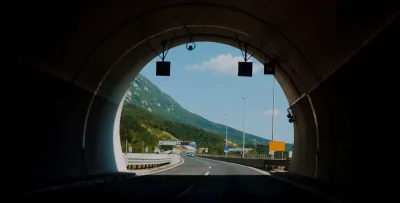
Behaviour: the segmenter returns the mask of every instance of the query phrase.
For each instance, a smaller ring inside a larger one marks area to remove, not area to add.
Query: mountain
[[[132,83],[126,94],[125,101],[126,104],[133,104],[146,110],[154,114],[169,120],[180,123],[196,126],[200,128],[217,134],[225,138],[225,126],[208,120],[187,110],[178,103],[170,96],[161,90],[143,75],[139,74]],[[242,140],[243,132],[233,128],[228,128],[228,140],[238,144],[242,144]],[[268,145],[269,140],[255,135],[246,133],[246,143],[252,144]],[[292,144],[286,144],[286,150],[288,151],[292,150]]]
[[[168,140],[172,141],[185,140],[192,140],[197,142],[197,148],[206,147],[209,149],[209,153],[219,154],[223,154],[223,147],[225,143],[224,139],[220,135],[189,125],[171,121],[151,113],[147,110],[139,107],[133,104],[125,104],[122,111],[120,124],[121,142],[122,151],[126,151],[125,139],[128,139],[128,146],[132,147],[133,153],[143,152],[147,145],[149,152],[153,152],[156,147],[157,147],[160,140]]]

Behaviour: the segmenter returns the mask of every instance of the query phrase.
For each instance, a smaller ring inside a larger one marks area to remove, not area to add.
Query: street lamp
[[[244,158],[245,148],[245,104],[246,98],[244,97],[242,97],[243,101],[243,143],[242,154],[242,158]]]
[[[274,139],[274,134],[275,130],[274,126],[275,118],[275,79],[273,76],[273,82],[272,99],[272,123],[271,130],[272,130],[271,134],[272,138],[271,138],[273,143]],[[274,151],[271,151],[270,149],[270,154],[272,157],[270,158],[274,159]]]
[[[226,146],[228,146],[228,126],[227,128],[228,120],[228,114],[225,113],[224,115],[226,116],[226,126],[225,124],[226,128],[226,140],[225,138],[226,142]],[[226,152],[226,158],[228,153],[229,152]]]
[[[128,152],[128,136],[126,135],[122,136],[125,138],[125,146],[126,150],[125,148],[125,154],[129,153]]]
[[[273,91],[272,96],[272,128],[271,126],[272,132],[272,141],[274,141],[274,128],[275,112],[275,78],[273,78],[273,89],[272,93]]]

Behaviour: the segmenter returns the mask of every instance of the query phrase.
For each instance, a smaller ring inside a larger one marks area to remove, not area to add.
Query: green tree
[[[122,148],[125,149],[125,142],[123,136],[126,135],[133,149],[133,152],[143,152],[143,143],[149,147],[149,151],[154,149],[158,144],[159,137],[149,133],[147,129],[142,126],[144,125],[153,129],[161,129],[166,132],[181,140],[190,141],[195,141],[198,143],[197,147],[208,147],[210,152],[217,153],[223,153],[224,139],[220,136],[212,132],[206,131],[196,127],[167,120],[161,117],[153,115],[147,111],[133,105],[124,105],[122,113],[120,127]]]

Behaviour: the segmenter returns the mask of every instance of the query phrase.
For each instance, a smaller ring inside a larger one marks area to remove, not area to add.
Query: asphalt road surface
[[[182,155],[184,163],[171,169],[148,175],[135,177],[130,179],[81,187],[49,192],[27,196],[22,200],[57,201],[87,201],[94,202],[98,201],[123,202],[156,202],[172,200],[209,203],[218,202],[247,202],[251,201],[268,202],[328,202],[322,198],[281,181],[271,178],[266,172],[239,165],[223,162],[195,157],[193,158]]]

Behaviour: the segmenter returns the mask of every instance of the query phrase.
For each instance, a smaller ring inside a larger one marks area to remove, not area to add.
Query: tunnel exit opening
[[[165,118],[165,114],[157,111],[157,109],[164,108],[166,114],[171,113],[166,111],[167,110],[173,109],[174,104],[171,104],[171,106],[168,106],[168,99],[162,98],[158,98],[158,95],[150,97],[146,96],[150,92],[157,92],[156,87],[150,88],[155,85],[151,83],[152,82],[142,75],[139,75],[133,83],[130,83],[130,86],[124,97],[125,104],[134,103],[138,107],[142,108],[152,114],[156,116],[161,116]],[[172,51],[174,50],[169,51],[169,55],[173,54],[173,55],[169,59],[172,65],[172,70],[171,80],[180,81],[184,81],[182,74],[178,74],[178,72],[184,72],[184,70],[180,70],[180,67],[185,65],[179,62],[179,58],[185,58],[186,64],[188,61],[199,60],[204,60],[206,59],[197,57],[202,55],[201,52],[209,52],[212,50],[206,50],[209,49],[215,50],[219,47],[223,47],[223,53],[213,53],[223,57],[226,52],[231,53],[233,47],[229,46],[220,45],[217,43],[207,43],[199,42],[198,46],[200,50],[196,50],[196,53],[190,53],[187,55],[181,54],[186,51],[183,46],[179,46],[173,49],[178,49],[179,56]],[[251,107],[251,104],[258,100],[262,100],[266,99],[265,94],[269,95],[268,100],[272,99],[270,94],[273,94],[272,97],[275,96],[275,82],[270,82],[271,78],[261,75],[265,69],[265,63],[263,64],[255,60],[255,67],[254,71],[257,74],[255,78],[260,84],[260,85],[254,85],[257,86],[253,89],[249,89],[244,92],[251,92],[256,91],[265,96],[260,97],[253,95],[248,98],[250,103],[248,104]],[[256,158],[261,159],[261,158],[265,159],[270,158],[271,154],[268,153],[268,145],[269,145],[267,140],[260,141],[261,137],[254,137],[254,133],[249,135],[246,135],[242,138],[246,138],[245,147],[243,148],[250,149],[250,153],[245,153],[245,157],[254,159]],[[221,77],[225,74],[229,74],[229,77],[234,76],[232,80],[241,79],[237,75],[239,67],[238,66],[238,62],[246,59],[239,57],[229,57],[225,59],[221,59],[221,57],[210,58],[209,61],[214,61],[219,59],[223,60],[223,64],[222,61],[216,62],[220,67],[216,67],[217,71],[216,74],[222,74]],[[274,102],[268,101],[268,104],[262,105],[262,108],[268,108],[271,109],[267,111],[264,109],[258,109],[260,116],[269,118],[278,115],[279,119],[276,121],[279,125],[283,122],[287,123],[285,111],[281,109],[286,109],[288,103],[284,95],[281,95],[281,89],[278,85],[278,102],[283,98],[283,106],[278,104],[280,110],[275,112]],[[140,142],[134,137],[133,133],[137,136],[137,130],[142,131],[136,128],[135,126],[136,130],[132,129],[126,130],[126,124],[124,124],[121,131],[120,135],[124,135],[123,139],[121,139],[121,145],[123,149],[123,153],[125,153],[129,147],[130,152],[134,151],[138,153],[143,153],[146,145],[150,142],[155,141],[147,141],[142,144],[138,143],[136,146],[132,146],[132,142]],[[216,140],[213,142],[217,142],[221,141],[221,146],[217,147],[207,146],[201,140],[199,147],[199,154],[204,153],[204,149],[207,148],[208,155],[213,155],[220,156],[224,154],[223,149],[223,141],[221,137],[220,140]],[[241,147],[243,142],[241,141],[242,137],[242,130],[241,127],[237,126],[236,129],[231,129],[228,131],[236,130],[238,135],[235,135],[241,138],[235,141],[237,146],[232,146],[233,142],[229,144],[232,148],[229,156],[242,156],[240,151],[234,151]],[[276,147],[275,152],[272,152],[272,156],[278,159],[286,158],[293,153],[289,153],[291,147],[293,142],[289,142],[285,151],[285,145],[283,149],[277,148]],[[265,132],[259,133],[258,134],[267,139],[271,140],[270,131],[273,135],[277,131],[270,127],[275,123],[270,124],[271,121],[266,121],[269,123],[264,123],[260,125],[270,126],[264,129]],[[149,64],[147,64],[145,69],[151,69],[151,71],[146,71],[147,75],[154,76],[154,69],[156,69],[155,71],[157,74],[157,63],[160,62],[155,60],[158,58],[154,58]],[[218,130],[206,129],[210,127],[205,127],[205,129],[201,128],[194,130],[188,134],[198,134],[202,132],[204,133],[203,130],[210,131],[221,131],[218,133],[224,134],[228,134],[222,124],[220,128],[222,129]],[[123,117],[127,118],[131,115],[125,115],[129,113],[128,112],[141,114],[146,113],[124,105],[124,108],[126,113]],[[148,122],[144,122],[147,124],[141,124],[146,126],[147,128],[149,124],[153,128],[155,128],[150,131],[159,131],[160,129],[164,130],[164,124],[151,124]],[[179,115],[183,120],[174,120],[176,118],[170,118],[166,120],[172,119],[178,123],[186,123],[192,126],[200,125],[203,121],[195,123],[188,122],[182,121],[186,119],[184,119],[185,113],[183,116]],[[188,85],[191,86],[195,83],[200,82],[197,80],[192,80],[188,82],[191,84],[180,84],[184,86]],[[183,139],[182,137],[184,133],[178,133],[174,131],[170,133]],[[170,82],[166,81],[170,79],[161,80],[167,83],[163,83],[159,86],[165,88]],[[197,89],[189,89],[188,96],[195,93]],[[239,104],[234,111],[241,112],[242,104]],[[149,148],[149,153],[154,151],[154,142]],[[126,134],[130,134],[129,142],[125,137]],[[268,85],[268,90],[264,89],[264,85]],[[209,133],[210,138],[216,134]],[[254,126],[252,122],[250,118],[250,126]],[[168,124],[173,126],[176,124],[172,122]],[[250,58],[248,55],[247,60],[250,64]],[[254,111],[255,108],[250,108],[250,112]],[[279,136],[273,140],[279,141]],[[148,133],[145,129],[142,134]],[[136,125],[135,122],[130,122],[133,123],[129,125]],[[163,95],[167,93],[161,92],[159,93]],[[243,116],[238,114],[237,116],[241,118]],[[225,73],[220,72],[217,70],[225,71]],[[186,109],[181,110],[189,113]],[[229,47],[229,50],[226,50],[225,47]],[[153,51],[154,54],[160,54],[154,51]],[[166,59],[161,56],[161,60]],[[229,88],[239,88],[233,86]],[[143,117],[145,120],[150,118]],[[240,95],[235,95],[239,98],[240,98]],[[205,77],[204,81],[208,81]],[[253,113],[251,117],[254,117],[254,113]],[[157,120],[160,118],[152,118]],[[270,120],[274,122],[274,118]],[[224,63],[229,64],[225,66]],[[202,96],[207,97],[206,94]],[[234,97],[230,99],[235,100]],[[211,126],[215,124],[210,123]],[[147,136],[154,136],[150,134]],[[230,112],[229,115],[233,116]],[[212,44],[213,46],[207,46]],[[154,50],[152,47],[150,50]],[[234,51],[238,51],[236,48]],[[187,51],[193,51],[192,49]],[[198,66],[197,64],[192,66]],[[226,70],[228,66],[229,70]],[[250,77],[249,80],[253,80]],[[254,84],[258,84],[255,81]],[[143,98],[139,97],[143,95]],[[275,137],[272,135],[272,139]],[[249,138],[255,138],[254,140]],[[138,152],[137,149],[141,149]],[[205,63],[210,63],[208,62],[202,62]],[[165,42],[161,44],[166,44]],[[206,47],[211,47],[207,49]],[[246,53],[241,53],[244,55]],[[151,77],[154,79],[156,77]],[[237,83],[236,81],[232,83]],[[261,88],[256,88],[258,86]],[[212,88],[211,86],[207,88]],[[265,119],[264,117],[260,119]],[[163,139],[168,139],[167,137]],[[270,63],[266,65],[270,65]],[[176,75],[180,75],[179,77]],[[230,135],[226,137],[230,137]],[[177,138],[173,138],[174,140]],[[176,105],[180,106],[179,104]],[[289,123],[286,124],[290,125]],[[216,136],[220,137],[219,135]],[[272,80],[275,81],[275,79]],[[133,132],[136,131],[136,133]],[[214,45],[219,45],[215,46]]]
[[[169,42],[169,48],[173,48],[180,45],[188,43],[188,38],[190,43],[208,41],[220,43],[232,46],[237,48],[243,50],[241,45],[244,44],[244,61],[247,62],[248,58],[247,53],[250,52],[251,56],[265,64],[265,73],[269,74],[274,73],[278,82],[281,86],[289,102],[298,98],[300,94],[299,86],[294,83],[298,80],[298,76],[293,75],[293,66],[298,66],[300,61],[296,64],[291,64],[271,49],[271,42],[266,42],[260,43],[260,39],[255,38],[243,32],[233,29],[219,26],[199,25],[184,25],[184,26],[167,29],[141,41],[124,52],[117,60],[113,62],[97,88],[99,95],[110,95],[107,97],[116,103],[119,103],[131,81],[150,60],[160,53],[162,53],[162,62],[164,62],[165,57],[164,53],[167,42]],[[312,156],[315,162],[315,155],[316,142],[302,149],[296,149],[296,144],[294,147],[293,158],[301,167],[290,167],[293,171],[300,170],[307,171],[306,175],[314,176],[316,163],[302,159],[303,160],[296,161],[296,157],[297,151],[305,150],[309,151],[307,160]],[[314,134],[316,127],[312,117],[304,117],[304,119],[311,119],[310,121],[296,122],[302,117],[296,114],[311,114],[312,109],[301,110],[298,108],[292,111],[292,116],[296,118],[294,131],[297,135],[298,128],[303,129],[308,129]],[[127,169],[122,165],[123,156],[119,147],[115,146],[113,151],[115,154],[116,165],[119,171]],[[158,71],[163,75],[170,75],[168,66],[163,66],[168,70]],[[191,32],[189,36],[184,28],[190,28]],[[312,70],[310,73],[310,67],[303,70],[305,70],[313,75]],[[251,73],[246,73],[242,76],[251,76]],[[94,160],[99,155],[93,155]],[[126,37],[128,33],[121,33]],[[297,139],[304,139],[295,137],[295,144]],[[270,44],[265,47],[264,44]],[[119,142],[114,145],[120,145]],[[301,61],[302,57],[298,56]],[[100,46],[99,50],[103,49]],[[192,46],[191,51],[194,51]],[[118,139],[114,138],[115,142]]]

